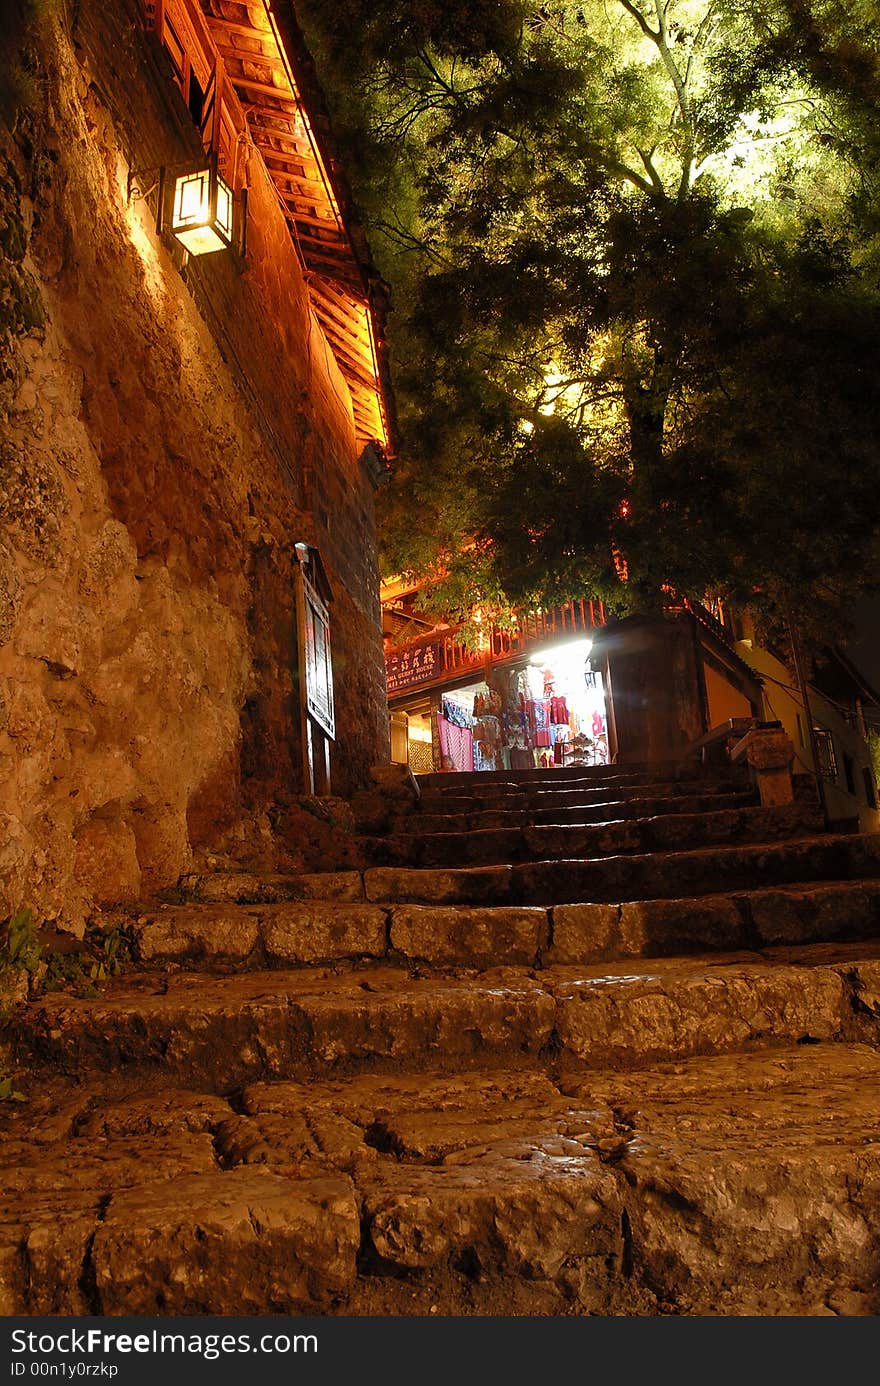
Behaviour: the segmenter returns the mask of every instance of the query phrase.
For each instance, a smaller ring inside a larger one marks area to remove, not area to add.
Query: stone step
[[[472,785],[422,790],[419,802],[420,811],[444,813],[477,812],[493,808],[504,810],[529,810],[618,802],[641,797],[690,797],[696,794],[733,794],[749,790],[751,786],[745,776],[728,776],[677,781],[661,780],[627,781],[593,784],[571,783],[567,786],[530,785]]]
[[[9,1104],[0,1121],[2,1311],[8,1315],[307,1313],[428,1314],[442,1284],[445,1312],[468,1314],[877,1314],[875,1248],[880,1234],[880,1055],[861,1044],[838,1043],[688,1060],[631,1074],[597,1070],[554,1081],[545,1074],[501,1067],[455,1075],[402,1072],[342,1079],[251,1084],[230,1101],[201,1091],[145,1088],[128,1095],[94,1082],[58,1092],[51,1080],[29,1104]]]
[[[129,930],[137,960],[143,965],[252,969],[313,964],[320,962],[383,958],[389,950],[389,908],[363,902],[291,900],[277,903],[249,904],[229,903],[159,904],[118,916]]]
[[[10,1040],[21,1059],[68,1072],[116,1071],[132,1065],[138,1071],[161,1071],[170,1080],[199,1080],[219,1092],[256,1077],[284,1077],[328,1070],[437,1061],[452,1068],[499,1056],[536,1058],[554,1030],[555,1004],[549,992],[522,969],[503,976],[487,972],[488,980],[409,976],[403,969],[385,966],[341,973],[324,967],[220,976],[204,973],[142,974],[109,985],[99,998],[52,993],[11,1021]]]
[[[860,1046],[818,1044],[771,1053],[702,1058],[629,1075],[607,1074],[565,1086],[579,1104],[609,1102],[626,1142],[615,1167],[626,1183],[628,1262],[633,1280],[654,1292],[656,1308],[641,1311],[698,1315],[876,1315],[880,1309],[875,1253],[880,1225],[880,1055]]]
[[[395,963],[482,969],[503,965],[525,966],[591,962],[618,958],[685,954],[787,943],[866,939],[880,935],[880,879],[611,904],[501,907],[345,904],[304,901],[261,905],[205,904],[148,906],[123,918],[141,966],[249,970],[384,958]]]
[[[587,824],[676,813],[686,814],[749,806],[758,802],[754,791],[625,799],[608,799],[592,804],[555,806],[542,808],[488,809],[442,813],[422,811],[398,818],[395,831],[408,835],[461,831],[468,832],[484,829],[515,828],[545,825]]]
[[[436,977],[379,965],[339,974],[327,968],[221,976],[206,974],[141,975],[111,984],[99,998],[53,993],[14,1016],[7,1027],[13,1057],[44,1071],[82,1074],[133,1069],[136,1073],[161,1071],[169,1082],[198,1081],[221,1093],[244,1081],[400,1066],[463,1068],[484,1062],[517,1061],[537,1067],[556,1055],[563,1068],[609,1066],[634,1067],[663,1060],[815,1040],[879,1038],[880,942],[826,944],[705,957],[618,961],[575,967],[489,969],[477,976]]]
[[[350,1178],[308,1166],[286,1171],[221,1167],[215,1134],[235,1115],[227,1100],[194,1091],[150,1090],[121,1098],[118,1093],[82,1086],[63,1090],[61,1105],[67,1122],[46,1121],[45,1100],[29,1102],[0,1132],[0,1302],[3,1312],[47,1315],[307,1312],[326,1309],[353,1284],[360,1236],[357,1203]]]
[[[668,814],[651,818],[612,821],[594,825],[543,825],[521,828],[486,828],[467,832],[411,834],[394,837],[360,839],[368,860],[377,865],[424,867],[458,866],[608,856],[684,850],[718,844],[758,842],[786,839],[822,831],[822,819],[817,808],[797,803],[777,808],[754,806],[687,814]]]
[[[548,910],[550,944],[541,956],[546,964],[578,964],[636,957],[659,957],[779,945],[872,939],[880,936],[880,879],[791,886],[667,900],[657,899],[611,904],[562,904]],[[392,911],[391,939],[396,939],[398,907]]]
[[[431,790],[453,784],[460,786],[477,786],[480,790],[498,786],[529,786],[543,783],[552,788],[574,781],[586,784],[614,781],[631,782],[666,779],[671,781],[698,779],[705,773],[699,761],[695,759],[685,762],[677,761],[596,766],[562,766],[546,769],[540,767],[518,770],[455,772],[435,772],[418,775],[416,780],[422,790]]]
[[[694,896],[766,886],[870,878],[880,874],[880,835],[843,834],[731,847],[704,848],[679,852],[440,869],[375,867],[362,872],[353,871],[265,876],[244,872],[193,874],[181,878],[180,888],[170,893],[170,902],[262,904],[287,902],[390,905],[397,903],[452,905],[549,905],[588,902],[599,903]]]
[[[880,981],[880,942],[858,944],[816,945],[704,957],[617,961],[578,967],[556,966],[542,975],[557,1005],[556,1041],[563,1069],[578,1066],[632,1068],[704,1054],[741,1053],[782,1044],[857,1039],[876,1045],[880,1036],[877,986]]]
[[[694,895],[823,881],[872,878],[880,874],[880,834],[864,835],[828,835],[779,843],[774,842],[642,855],[624,855],[592,859],[549,860],[518,864],[436,869],[373,867],[364,873],[366,898],[375,903],[518,905],[550,905],[586,902],[600,903],[653,898],[678,898]]]
[[[286,875],[266,875],[242,871],[187,874],[181,877],[177,888],[162,894],[167,903],[191,902],[255,904],[288,901],[321,901],[337,903],[354,903],[365,899],[362,872],[352,870],[318,873],[298,873]]]

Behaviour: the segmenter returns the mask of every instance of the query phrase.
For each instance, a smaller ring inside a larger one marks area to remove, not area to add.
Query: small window
[[[814,731],[817,748],[818,764],[818,772],[824,779],[832,781],[837,779],[837,766],[833,736],[828,730],[820,726],[815,726]]]
[[[203,131],[206,113],[206,93],[211,84],[210,70],[206,65],[208,60],[203,53],[199,57],[196,41],[188,30],[184,11],[180,15],[180,22],[174,23],[163,9],[161,35],[162,43],[171,60],[176,83],[195,125]]]
[[[201,130],[205,96],[204,91],[194,71],[191,70],[190,75],[188,98],[188,105],[194,122]]]
[[[856,795],[855,776],[855,767],[853,759],[845,753],[843,753],[843,761],[844,773],[847,790],[850,794]]]
[[[186,56],[184,48],[172,24],[166,17],[164,23],[162,38],[164,46],[170,57],[178,83],[183,88],[185,78],[186,62]]]
[[[872,770],[868,767],[864,767],[862,772],[863,776],[864,788],[866,802],[869,808],[877,809],[877,798],[875,785]]]

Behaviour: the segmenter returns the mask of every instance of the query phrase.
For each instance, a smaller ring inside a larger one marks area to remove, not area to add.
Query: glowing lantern
[[[215,164],[192,171],[176,178],[171,230],[178,240],[191,255],[200,255],[230,248],[233,240],[233,194],[229,187],[219,175]]]

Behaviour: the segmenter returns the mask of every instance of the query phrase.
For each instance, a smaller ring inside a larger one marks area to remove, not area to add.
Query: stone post
[[[735,762],[744,758],[757,785],[762,807],[774,807],[793,803],[792,769],[794,750],[792,741],[783,730],[754,728],[732,747],[731,760]]]
[[[369,772],[371,784],[352,797],[351,805],[358,831],[366,833],[380,833],[390,830],[395,820],[413,812],[420,797],[420,789],[408,764],[388,763],[372,766]]]

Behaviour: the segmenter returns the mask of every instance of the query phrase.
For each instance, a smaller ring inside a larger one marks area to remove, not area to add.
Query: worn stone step
[[[380,966],[339,975],[328,969],[219,976],[179,973],[163,979],[143,975],[113,984],[99,998],[51,994],[13,1018],[8,1029],[14,1056],[55,1072],[114,1071],[131,1064],[137,1072],[161,1070],[173,1081],[199,1081],[220,1092],[249,1079],[398,1065],[462,1067],[483,1061],[519,1058],[537,1064],[555,1052],[564,1066],[632,1066],[677,1057],[825,1039],[877,1037],[880,944],[868,942],[781,949],[776,952],[614,962],[575,967],[490,969],[475,976],[436,978]]]
[[[880,945],[876,943],[820,945],[705,957],[618,961],[586,966],[550,968],[542,976],[557,1005],[556,1035],[562,1066],[633,1068],[705,1054],[752,1051],[782,1044],[866,1038],[875,1045],[880,1037],[877,985],[880,980]]]
[[[866,940],[880,936],[880,879],[667,900],[662,899],[611,904],[560,905],[551,908],[396,905],[390,911],[390,943],[394,954],[439,966],[489,967],[495,964],[513,965],[541,961],[543,965],[588,963],[625,958],[654,957],[826,941]]]
[[[442,1284],[447,1312],[530,1314],[877,1314],[876,1251],[880,1222],[880,1054],[862,1045],[841,1042],[687,1060],[628,1073],[600,1069],[557,1079],[523,1069],[478,1069],[463,1075],[412,1073],[250,1084],[231,1101],[199,1091],[145,1088],[127,1095],[97,1082],[59,1091],[52,1079],[26,1104],[8,1104],[0,1117],[0,1307],[5,1314],[428,1313]]]
[[[267,904],[209,903],[149,906],[125,917],[131,935],[137,960],[144,965],[167,965],[254,968],[383,957],[388,950],[388,909],[362,902],[342,903],[335,901],[293,900]]]
[[[560,904],[549,910],[551,944],[542,955],[545,963],[584,963],[633,957],[657,957],[732,949],[841,940],[864,940],[880,936],[880,879],[795,886],[666,900],[658,899],[611,904]],[[395,914],[392,910],[392,938]]]
[[[517,770],[454,772],[434,772],[416,776],[417,782],[422,790],[441,788],[452,783],[461,786],[476,786],[481,790],[497,786],[531,786],[542,783],[552,788],[572,782],[601,783],[611,781],[632,782],[666,779],[670,781],[700,778],[705,772],[697,759],[689,761],[647,762],[622,765],[586,766],[562,766],[546,769],[539,767]]]
[[[548,825],[578,825],[620,819],[642,818],[671,813],[685,814],[748,806],[757,803],[756,793],[747,790],[736,792],[625,799],[605,799],[594,804],[569,805],[540,808],[494,809],[445,813],[419,812],[398,818],[395,831],[409,835]]]
[[[592,962],[618,958],[696,953],[784,943],[865,939],[880,935],[880,879],[613,904],[575,904],[554,906],[378,905],[312,901],[262,905],[206,904],[149,906],[125,918],[141,966],[247,970],[387,958],[394,962],[483,969],[499,966]]]
[[[216,905],[207,904],[149,907],[128,922],[137,961],[145,968],[169,967],[239,971],[388,958],[394,963],[429,962],[441,967],[489,968],[504,965],[536,965],[549,944],[550,918],[548,909],[533,907],[482,909],[478,907],[387,907],[365,904],[344,905],[319,902],[292,902],[262,906]]]
[[[321,873],[298,873],[286,875],[263,875],[244,871],[201,873],[189,873],[181,877],[177,888],[164,894],[167,903],[191,901],[209,903],[263,904],[276,902],[321,900],[339,903],[355,903],[365,898],[362,874],[354,870],[332,871]]]
[[[551,808],[618,802],[641,797],[688,797],[701,793],[720,794],[744,792],[750,788],[747,778],[727,776],[674,781],[662,780],[627,781],[549,786],[541,783],[534,785],[482,785],[460,786],[451,784],[444,788],[422,790],[419,802],[420,811],[445,813],[477,812],[489,809],[510,810],[523,809],[530,811]]]
[[[226,977],[182,972],[167,977],[145,974],[114,983],[98,998],[53,993],[20,1014],[11,1025],[10,1038],[21,1059],[79,1074],[87,1070],[112,1071],[130,1064],[141,1070],[160,1069],[172,1079],[200,1080],[219,1092],[255,1076],[285,1076],[325,1069],[393,1065],[402,1061],[462,1065],[495,1055],[536,1057],[554,1029],[555,1005],[550,993],[523,969],[476,978],[411,977],[400,968],[380,967],[338,975],[330,968],[246,973]]]
[[[683,850],[715,844],[765,842],[821,831],[823,821],[816,807],[795,803],[777,808],[750,806],[699,813],[663,815],[651,818],[613,821],[592,825],[540,825],[522,828],[496,828],[459,832],[362,839],[365,852],[375,865],[434,867],[607,856]]]
[[[626,1182],[628,1265],[633,1279],[655,1295],[655,1311],[692,1315],[876,1315],[880,1309],[876,1256],[880,1222],[880,1054],[861,1046],[818,1044],[769,1053],[700,1058],[627,1075],[604,1072],[564,1087],[579,1104],[609,1102],[625,1137],[616,1168]]]
[[[446,904],[523,904],[542,905],[666,898],[820,881],[872,878],[880,874],[880,834],[863,835],[827,835],[779,843],[757,843],[674,852],[442,869],[375,867],[363,873],[367,899],[376,903]]]
[[[27,1109],[0,1134],[0,1304],[4,1314],[74,1315],[93,1314],[205,1314],[315,1312],[328,1309],[354,1286],[360,1237],[359,1212],[352,1181],[334,1170],[222,1168],[214,1134],[234,1113],[227,1102],[196,1092],[151,1092],[119,1101],[81,1086],[78,1121],[63,1132],[47,1133],[39,1104],[29,1124]]]

